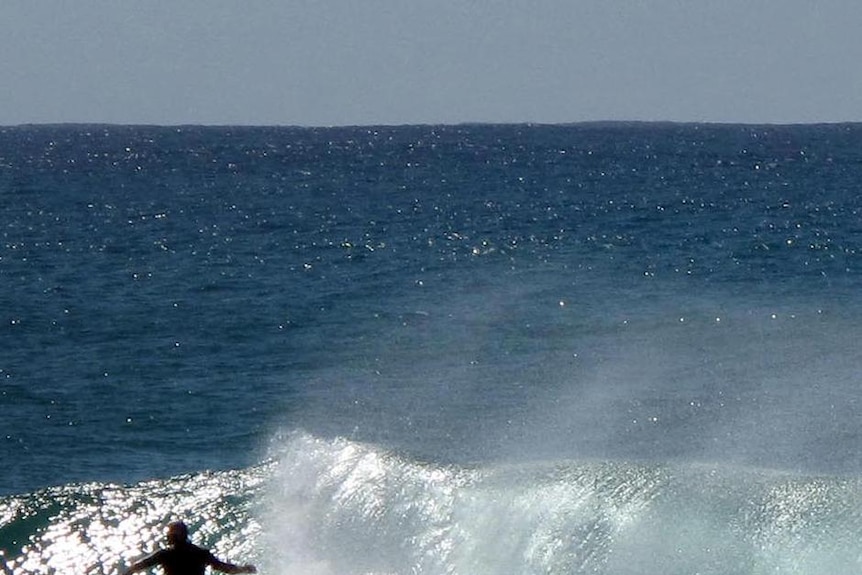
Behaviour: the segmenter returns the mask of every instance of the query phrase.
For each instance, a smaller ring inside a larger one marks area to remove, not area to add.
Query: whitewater
[[[827,573],[854,573],[859,558],[860,498],[862,486],[857,478],[801,477],[792,474],[708,465],[664,465],[561,461],[476,467],[430,465],[347,440],[324,441],[301,433],[286,440],[282,462],[236,472],[209,473],[129,486],[84,484],[53,489],[4,500],[4,518],[17,520],[13,529],[4,529],[5,538],[23,537],[28,529],[39,532],[24,545],[13,572],[55,572],[110,573],[161,539],[166,517],[193,516],[197,538],[225,556],[256,558],[264,572],[329,574],[336,573]]]

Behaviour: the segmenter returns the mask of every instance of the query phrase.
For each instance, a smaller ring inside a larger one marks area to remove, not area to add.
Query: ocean
[[[467,125],[321,128],[71,125],[0,127],[0,562],[7,574],[112,574],[160,545],[168,521],[185,519],[195,540],[229,561],[255,563],[264,575],[844,574],[862,570],[862,395],[858,343],[862,335],[862,125],[736,125],[597,123],[566,125]]]

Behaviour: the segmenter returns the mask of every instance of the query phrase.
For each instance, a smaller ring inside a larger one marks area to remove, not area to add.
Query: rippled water
[[[858,125],[789,126],[613,125],[558,126],[418,126],[332,129],[69,126],[0,127],[0,407],[1,411],[0,550],[9,569],[17,573],[110,572],[160,544],[165,522],[181,516],[192,526],[193,539],[230,560],[257,562],[266,573],[410,573],[838,573],[858,571],[860,443],[857,338],[862,314],[856,297],[860,278],[862,149]]]

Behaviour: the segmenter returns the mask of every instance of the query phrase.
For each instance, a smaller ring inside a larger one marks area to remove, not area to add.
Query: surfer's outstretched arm
[[[225,562],[215,558],[210,563],[210,565],[213,569],[230,574],[238,574],[247,573],[252,574],[258,572],[255,566],[250,564],[242,565],[237,565]]]
[[[158,564],[158,560],[157,553],[154,553],[141,560],[134,563],[122,571],[122,575],[130,575],[147,569]]]

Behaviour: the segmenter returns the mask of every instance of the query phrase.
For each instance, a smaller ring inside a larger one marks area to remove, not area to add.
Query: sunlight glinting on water
[[[83,573],[90,575],[104,575],[115,572],[136,559],[160,546],[167,522],[181,518],[190,524],[192,540],[212,548],[216,554],[228,559],[241,555],[247,558],[252,554],[258,528],[249,514],[254,492],[265,478],[261,468],[242,471],[191,475],[163,481],[152,481],[129,487],[113,485],[91,484],[49,489],[25,498],[11,498],[0,503],[0,515],[25,517],[44,525],[21,543],[20,553],[7,552],[4,561],[14,574]],[[237,511],[236,498],[246,502]]]

